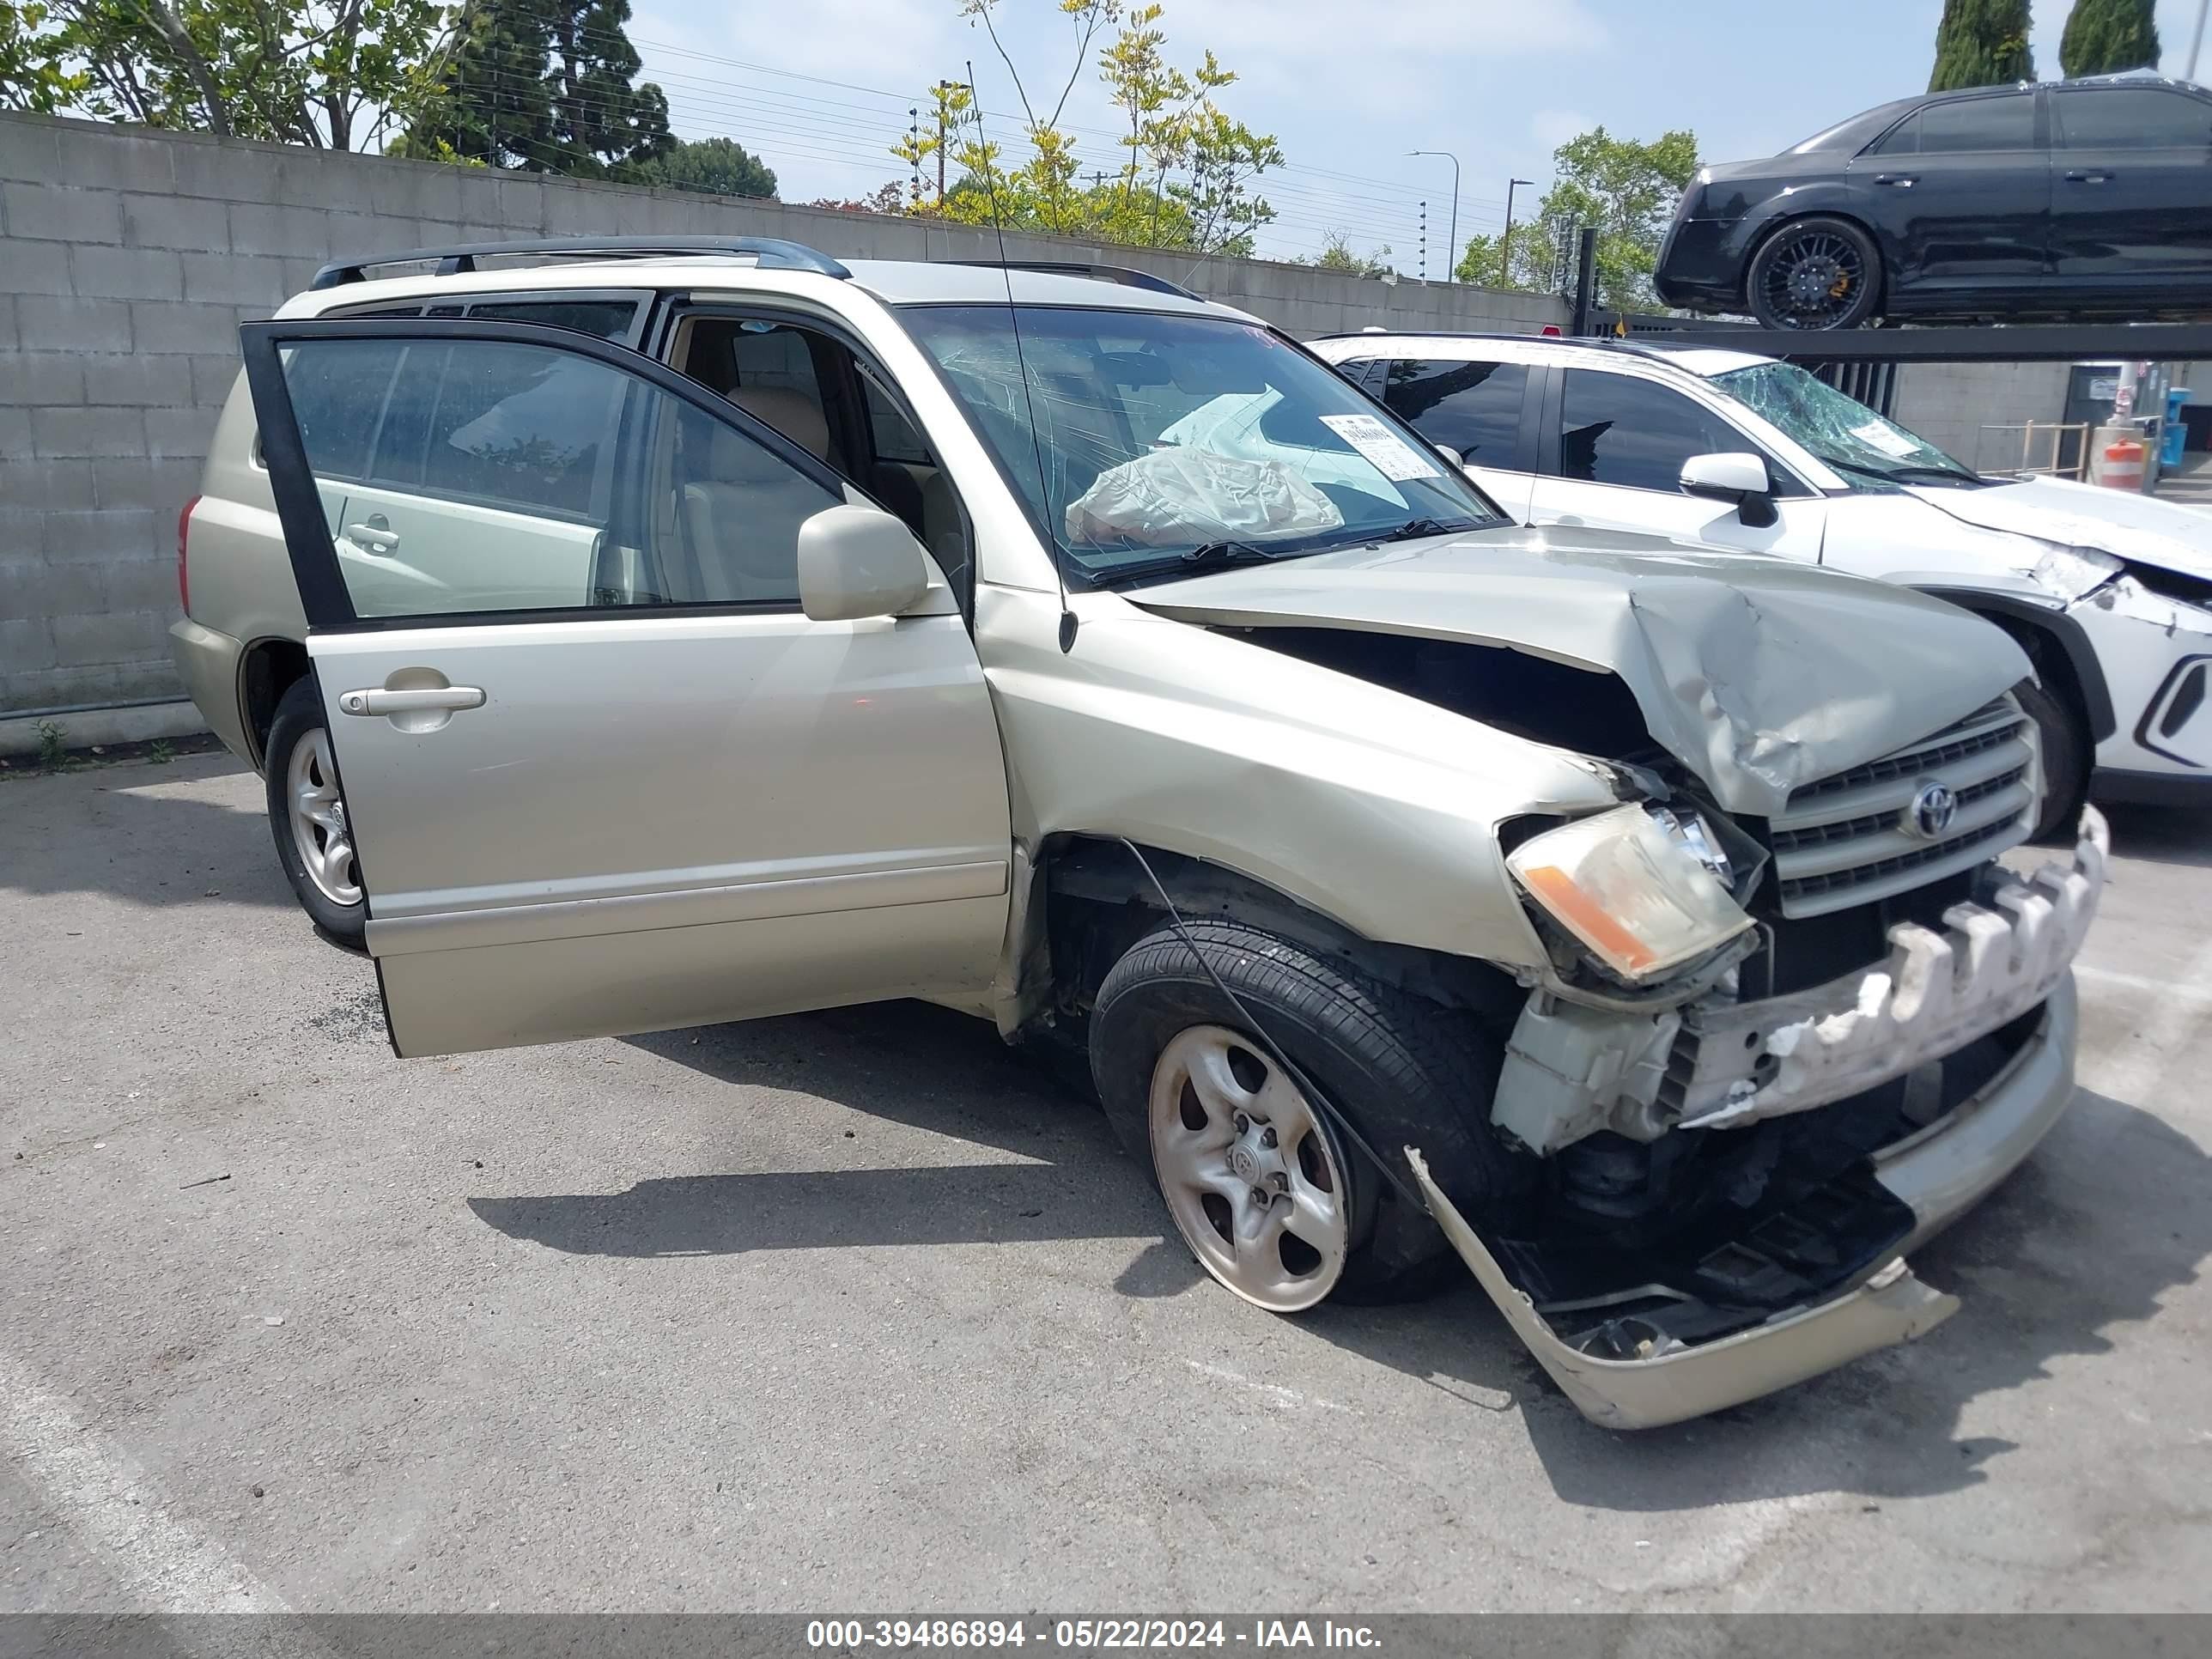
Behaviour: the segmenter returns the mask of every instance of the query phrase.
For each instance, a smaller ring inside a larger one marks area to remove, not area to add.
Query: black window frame
[[[2054,155],[2100,152],[2151,155],[2188,149],[2212,156],[2212,100],[2180,88],[2151,83],[2055,87],[2049,89],[2051,116],[2048,145]],[[2086,101],[2089,97],[2114,94],[2184,101],[2196,106],[2203,129],[2198,141],[2191,145],[2117,146],[2107,143],[2085,143],[2077,148],[2066,143],[2064,111],[2068,100]]]
[[[951,585],[964,622],[972,629],[980,552],[974,520],[957,484],[902,386],[883,366],[878,356],[842,319],[814,311],[781,295],[763,295],[757,301],[726,295],[702,298],[688,291],[662,294],[646,334],[650,345],[640,349],[680,375],[670,362],[686,319],[702,317],[766,320],[814,332],[844,349],[852,371],[851,386],[841,388],[841,397],[848,396],[859,428],[858,439],[871,464],[889,459],[875,453],[872,422],[866,415],[866,398],[869,386],[887,400],[930,448],[960,518],[966,550],[963,575],[940,571]],[[842,484],[884,512],[898,516],[866,480],[848,477],[824,463]],[[730,408],[737,408],[700,383],[691,382],[705,395]]]
[[[633,307],[631,322],[623,337],[613,343],[640,350],[649,325],[655,293],[651,289],[585,288],[481,291],[462,294],[424,294],[405,301],[335,308],[319,313],[318,320],[447,320],[471,316],[477,307],[489,305],[580,303],[628,303]],[[539,321],[520,325],[561,329],[603,339],[611,337],[556,323]]]
[[[2051,136],[2044,88],[2012,87],[1980,91],[1959,96],[1928,100],[1899,117],[1889,128],[1869,143],[1860,155],[1885,161],[1909,157],[1916,161],[1931,157],[1961,156],[2025,156],[2046,152],[2051,148]],[[2028,142],[2025,147],[1996,149],[1926,150],[1920,143],[1922,120],[1931,111],[2012,99],[2026,100],[2030,114]],[[1910,150],[1885,149],[1889,142],[1909,125],[1914,132],[1914,145]]]
[[[1401,361],[1432,364],[1489,363],[1498,368],[1518,368],[1524,374],[1520,406],[1507,461],[1474,460],[1462,453],[1462,461],[1495,471],[1534,475],[1541,447],[1540,416],[1543,395],[1542,381],[1550,366],[1541,362],[1504,356],[1477,356],[1424,358],[1401,347],[1385,360],[1379,385],[1368,390],[1388,409],[1389,365]],[[1394,408],[1390,410],[1397,420],[1418,432],[1416,422]],[[1432,445],[1443,441],[1429,438]]]
[[[269,411],[260,433],[275,501],[310,634],[592,622],[632,617],[798,613],[797,599],[713,601],[443,612],[395,617],[361,617],[353,607],[295,417],[280,354],[287,343],[336,339],[441,340],[531,345],[597,360],[698,410],[762,446],[822,488],[836,502],[847,500],[847,481],[810,453],[688,377],[643,354],[592,334],[553,325],[419,316],[408,318],[280,319],[240,325],[241,354],[257,412]]]
[[[1814,499],[1821,495],[1769,449],[1721,412],[1711,409],[1689,392],[1659,375],[1638,374],[1613,363],[1574,362],[1547,366],[1538,416],[1532,428],[1532,440],[1536,450],[1536,476],[1565,483],[1659,495],[1682,495],[1678,480],[1670,489],[1568,477],[1559,470],[1565,376],[1570,373],[1583,372],[1640,382],[1683,398],[1741,439],[1741,453],[1757,454],[1765,465],[1774,500]]]

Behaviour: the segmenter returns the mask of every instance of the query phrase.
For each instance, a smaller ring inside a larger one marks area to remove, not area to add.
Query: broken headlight
[[[1715,950],[1753,924],[1727,890],[1729,866],[1719,838],[1694,811],[1632,805],[1609,810],[1537,835],[1515,848],[1507,860],[1509,869],[1531,898],[1618,976],[1641,982]]]
[[[2027,574],[2037,585],[2063,602],[2071,604],[2122,573],[2126,568],[2121,560],[2094,549],[2051,544]]]

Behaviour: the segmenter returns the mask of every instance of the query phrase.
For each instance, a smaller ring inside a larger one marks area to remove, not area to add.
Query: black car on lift
[[[1666,304],[1691,311],[1752,314],[1766,327],[1816,330],[1855,326],[1875,318],[1965,320],[2081,316],[2146,318],[2212,313],[2212,92],[2185,82],[2136,74],[1929,94],[1887,104],[1838,124],[1770,160],[1704,167],[1686,191],[1660,254],[1655,287]]]

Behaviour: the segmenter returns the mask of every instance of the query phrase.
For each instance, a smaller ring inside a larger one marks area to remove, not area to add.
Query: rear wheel
[[[1846,220],[1814,216],[1785,224],[1770,234],[1755,252],[1748,269],[1746,295],[1755,318],[1766,328],[1816,331],[1855,327],[1869,319],[1881,296],[1881,270],[1879,254],[1867,234]]]
[[[1276,1312],[1299,1312],[1336,1293],[1349,1299],[1386,1300],[1425,1292],[1452,1266],[1449,1247],[1427,1215],[1409,1203],[1279,1061],[1205,971],[1208,964],[1281,1049],[1401,1180],[1408,1180],[1402,1148],[1419,1146],[1451,1196],[1472,1217],[1498,1220],[1528,1181],[1486,1123],[1499,1064],[1496,1047],[1469,1018],[1384,986],[1288,940],[1236,923],[1202,921],[1188,929],[1205,966],[1171,927],[1141,938],[1107,975],[1096,1000],[1090,1032],[1092,1071],[1109,1115],[1129,1151],[1147,1156],[1178,1231],[1205,1271],[1242,1297]]]
[[[312,678],[295,681],[278,702],[264,757],[269,816],[280,862],[301,907],[319,927],[342,943],[359,948],[365,937],[366,906],[345,805],[338,783],[320,699]]]

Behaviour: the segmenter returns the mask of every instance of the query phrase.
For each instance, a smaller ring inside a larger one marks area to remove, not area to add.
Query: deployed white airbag
[[[1066,509],[1066,534],[1077,545],[1166,545],[1313,534],[1341,526],[1343,516],[1331,500],[1276,461],[1234,459],[1202,449],[1171,446],[1154,449],[1100,473],[1088,489]]]

